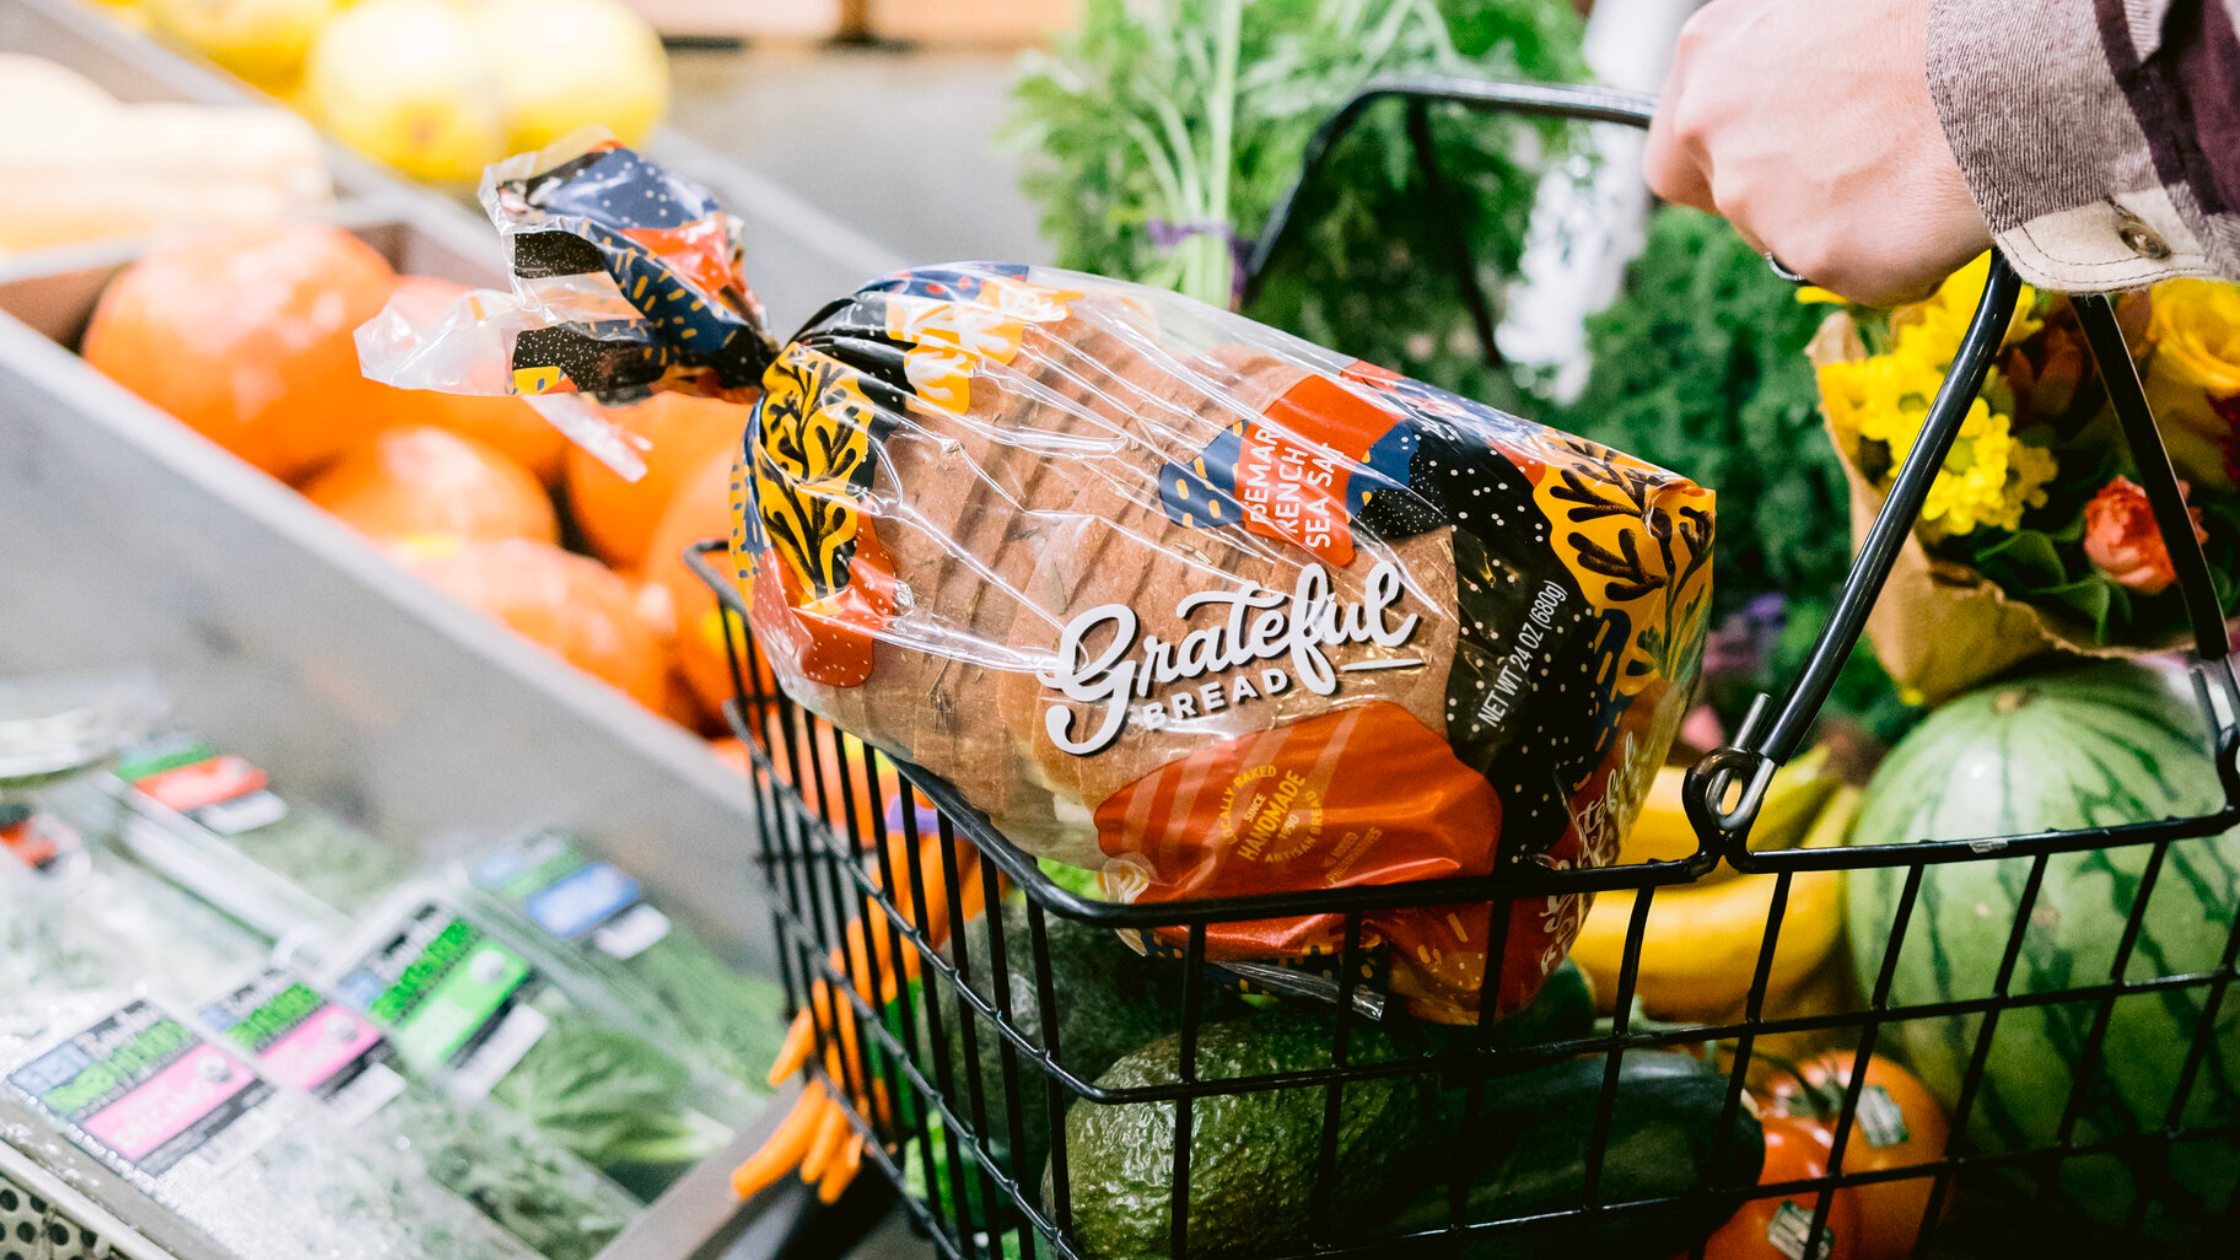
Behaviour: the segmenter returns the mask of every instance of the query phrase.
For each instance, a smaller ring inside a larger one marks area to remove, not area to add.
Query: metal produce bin
[[[145,667],[164,685],[177,719],[263,764],[295,795],[430,858],[446,856],[453,836],[484,839],[538,823],[570,825],[629,869],[654,898],[752,969],[775,970],[764,890],[741,845],[755,811],[749,784],[709,755],[699,740],[427,587],[304,499],[89,368],[73,352],[104,284],[144,248],[128,241],[0,257],[0,674]],[[640,1260],[786,1255],[813,1203],[797,1186],[739,1205],[727,1172],[784,1114],[782,1094],[755,1124],[646,1210],[605,1255]],[[128,33],[68,0],[0,0],[0,50],[44,56],[74,68],[124,100],[246,101],[250,96],[229,78]],[[336,221],[382,251],[400,270],[483,284],[503,283],[497,237],[465,205],[395,180],[335,150]],[[799,304],[838,287],[832,256],[795,236],[776,243],[794,254]],[[121,1255],[190,1258],[193,1245],[118,1251]],[[36,1160],[14,1173],[36,1178]]]

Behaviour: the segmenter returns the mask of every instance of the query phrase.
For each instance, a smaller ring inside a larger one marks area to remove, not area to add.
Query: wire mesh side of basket
[[[939,778],[844,739],[769,684],[739,590],[696,550],[686,558],[721,599],[738,696],[728,716],[750,753],[760,814],[756,853],[769,878],[787,985],[796,1009],[815,1010],[819,1042],[810,1070],[852,1109],[872,1162],[903,1191],[911,1215],[945,1257],[1078,1255],[1065,1116],[1075,1106],[1171,1108],[1172,1157],[1167,1254],[1190,1255],[1194,1122],[1207,1099],[1278,1090],[1319,1091],[1323,1110],[1303,1256],[1439,1255],[1530,1234],[1591,1251],[1602,1227],[1689,1204],[1721,1213],[1747,1200],[1812,1194],[1808,1239],[1821,1238],[1838,1189],[1906,1178],[1929,1182],[1914,1255],[1930,1255],[1956,1176],[2003,1168],[2051,1193],[2069,1166],[2114,1156],[2139,1179],[2123,1224],[2136,1232],[2156,1202],[2180,1193],[2171,1169],[2198,1143],[2240,1143],[2240,1117],[2200,1115],[2198,1086],[2219,1068],[2217,1028],[2240,950],[2240,920],[2228,925],[2216,966],[2178,974],[2139,975],[2141,928],[2174,846],[2227,831],[2240,821],[2240,699],[2208,570],[2111,308],[2100,298],[2076,302],[2164,536],[2188,540],[2171,553],[2197,641],[2191,668],[2226,804],[2212,814],[2085,830],[1885,846],[1752,852],[1747,839],[1772,771],[1794,755],[1850,650],[1999,347],[2020,285],[1997,259],[1961,350],[1803,672],[1777,705],[1764,697],[1734,741],[1691,769],[1686,796],[1700,849],[1687,859],[1618,867],[1156,905],[1120,905],[1070,894]],[[1382,1015],[1371,997],[1376,913],[1405,906],[1490,905],[1487,976],[1501,974],[1510,918],[1577,894],[1624,889],[1634,894],[1612,1007],[1630,1011],[1658,893],[1697,881],[1722,863],[1773,883],[1747,996],[1727,1019],[1635,1026],[1533,1044],[1504,1044],[1493,1021],[1436,1050],[1408,1038],[1406,1015]],[[1221,924],[1321,912],[1343,916],[1343,938],[1324,998],[1334,1023],[1325,1061],[1303,1070],[1239,1078],[1200,1078],[1196,1042],[1216,994],[1239,978],[1208,959],[1208,929]],[[1057,1033],[1066,996],[1053,983],[1049,938],[1053,918],[1176,942],[1178,1080],[1121,1089],[1074,1070]],[[1410,1077],[1459,1096],[1462,1142],[1443,1153],[1447,1220],[1401,1236],[1355,1236],[1328,1215],[1345,1090]],[[1474,1213],[1468,1193],[1491,1148],[1475,1140],[1492,1083],[1506,1073],[1590,1053],[1605,1058],[1577,1201],[1506,1218]],[[1621,1066],[1627,1054],[1723,1045],[1728,1082],[1708,1176],[1679,1193],[1622,1199],[1603,1190]],[[1850,1057],[1826,1175],[1774,1184],[1730,1173],[1729,1141],[1762,1043],[1814,1033],[1842,1040]],[[1870,1059],[1897,1027],[1916,1020],[1974,1021],[1945,1156],[1895,1168],[1845,1169]],[[1770,1004],[1771,979],[1797,882],[1875,868],[1902,880],[1878,965],[1843,1009],[1780,1011]],[[1990,861],[2024,869],[1994,981],[1980,996],[1893,1005],[1893,979],[1931,867]],[[2060,1006],[2081,1009],[2087,1029],[2054,1141],[2025,1149],[1971,1152],[1965,1138],[2003,1015]],[[2147,854],[2107,976],[2041,990],[2016,979],[2051,861],[2066,853],[2145,846]],[[2087,1101],[2106,1088],[2106,1037],[2119,1000],[2155,996],[2200,1004],[2161,1122],[2113,1132],[2087,1120]],[[1442,80],[1382,80],[1364,89],[1309,144],[1303,185],[1359,115],[1379,99],[1402,98],[1413,115],[1439,104],[1641,125],[1650,103],[1618,92]],[[1029,1108],[1050,1132],[1048,1167],[1014,1167],[1005,1154],[1024,1149]],[[1253,279],[1281,249],[1295,188],[1252,254]],[[1357,1039],[1376,1024],[1413,1048],[1394,1057],[1356,1055]],[[991,911],[1014,889],[1024,896],[1024,936]],[[973,901],[988,908],[984,933],[953,931]],[[1428,125],[1409,128],[1423,161]]]

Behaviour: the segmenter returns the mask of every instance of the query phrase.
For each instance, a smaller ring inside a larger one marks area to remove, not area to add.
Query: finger
[[[1673,120],[1674,104],[1667,98],[1654,117],[1643,156],[1643,173],[1650,191],[1666,202],[1717,212],[1711,193],[1709,171],[1692,147],[1678,138]]]
[[[1678,122],[1687,92],[1687,56],[1685,45],[1667,78],[1652,120],[1643,157],[1644,176],[1652,193],[1666,201],[1711,210],[1708,155],[1683,132]]]

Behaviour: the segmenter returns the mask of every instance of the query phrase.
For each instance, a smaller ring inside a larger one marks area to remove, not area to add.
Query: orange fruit
[[[665,675],[663,696],[659,711],[674,723],[696,734],[710,735],[722,730],[722,723],[707,712],[699,703],[682,679],[672,669]]]
[[[723,765],[744,777],[751,773],[751,761],[746,745],[734,736],[726,736],[709,741],[709,749]]]
[[[92,366],[256,466],[282,479],[293,479],[374,433],[391,421],[394,391],[361,376],[352,333],[382,308],[396,281],[383,255],[340,228],[304,223],[281,223],[241,229],[158,248],[122,272],[104,291],[83,341],[83,355]]]
[[[448,394],[415,390],[399,392],[397,414],[402,421],[433,425],[477,439],[514,460],[547,485],[559,481],[569,441],[521,398]],[[437,319],[467,288],[449,281],[419,275],[402,278],[390,300],[416,324]]]
[[[415,535],[447,535],[477,541],[515,538],[558,543],[558,522],[548,494],[526,470],[485,444],[445,429],[419,425],[389,428],[348,452],[300,486],[306,497],[361,533],[380,541],[393,541]]]
[[[646,474],[636,482],[627,481],[587,451],[571,448],[566,454],[565,479],[570,510],[595,553],[618,569],[637,569],[642,565],[662,516],[682,485],[719,452],[732,453],[741,444],[750,409],[744,406],[665,391],[631,407],[607,409],[604,414],[650,447],[642,451]]]
[[[658,711],[664,701],[667,660],[662,639],[642,608],[639,585],[593,561],[546,543],[519,539],[477,542],[421,537],[399,545],[395,551],[406,566],[444,593],[499,620],[519,634]]]
[[[730,627],[743,668],[746,658],[733,624],[723,615],[715,593],[688,568],[682,557],[688,545],[707,538],[727,539],[732,529],[730,499],[734,463],[731,451],[717,452],[677,490],[647,549],[643,577],[667,590],[677,621],[672,655],[677,672],[705,710],[718,715],[736,692],[723,638]],[[766,660],[761,662],[759,676],[762,694],[773,694],[777,685]],[[732,563],[727,549],[707,557],[719,573],[729,572]]]

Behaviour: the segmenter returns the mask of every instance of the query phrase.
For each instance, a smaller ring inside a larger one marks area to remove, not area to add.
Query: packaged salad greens
[[[243,1260],[316,1256],[329,1260],[526,1260],[532,1253],[481,1215],[428,1181],[405,1152],[354,1137],[322,1115],[312,1099],[280,1089],[174,1012],[131,992],[95,990],[58,1007],[50,1031],[0,1053],[0,1080],[9,1094],[47,1119],[107,1167]]]
[[[144,733],[162,715],[166,702],[150,680],[138,674],[35,676],[0,680],[0,798],[73,775],[109,756]]]
[[[358,1141],[405,1153],[426,1176],[475,1208],[547,1260],[588,1260],[623,1230],[639,1201],[508,1111],[488,1102],[460,1099],[400,1075],[392,1047],[365,1019],[331,1001],[302,978],[267,964],[269,941],[168,881],[96,843],[90,868],[74,879],[22,879],[0,902],[0,1036],[16,1025],[44,1026],[54,1005],[87,991],[138,986],[176,1002],[218,1043],[246,1059],[269,1081],[315,1099],[329,1122],[347,1128]]]
[[[506,844],[469,867],[474,898],[521,927],[528,949],[559,952],[573,964],[604,978],[664,1044],[687,1046],[711,1067],[760,1092],[785,1032],[785,994],[775,982],[735,971],[693,934],[647,901],[638,882],[609,862],[585,856],[575,837],[558,828],[542,828]]]
[[[324,905],[349,916],[361,913],[412,874],[412,856],[321,810],[285,799],[273,790],[264,770],[196,735],[171,731],[125,749],[113,768],[111,788],[132,808],[170,826],[172,832],[196,834],[236,850],[259,867],[292,883]]]
[[[326,986],[388,1036],[407,1064],[458,1097],[489,1097],[530,1121],[538,1130],[649,1201],[701,1159],[722,1148],[757,1109],[743,1088],[572,1001],[567,990],[512,943],[463,914],[430,886],[407,886],[323,968]]]
[[[408,1081],[393,1068],[394,1048],[364,1017],[337,1004],[289,971],[269,967],[211,996],[196,1011],[199,1022],[228,1047],[249,1057],[270,1079],[320,1100],[332,1117],[374,1140],[414,1154],[428,1176],[548,1260],[590,1260],[623,1230],[640,1205],[631,1194],[534,1130],[525,1120],[490,1103],[462,1100]]]

